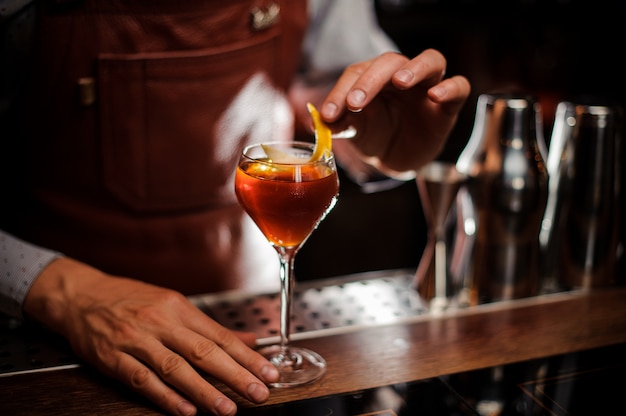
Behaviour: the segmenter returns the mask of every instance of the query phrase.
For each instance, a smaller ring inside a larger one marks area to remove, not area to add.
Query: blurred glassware
[[[540,237],[542,256],[544,263],[542,272],[556,290],[587,289],[594,287],[610,286],[616,282],[619,229],[619,204],[621,180],[621,137],[623,124],[623,111],[618,105],[600,104],[601,99],[593,98],[587,104],[565,101],[558,103],[551,139],[547,166],[549,174],[549,196]]]
[[[475,232],[468,278],[470,305],[539,295],[540,286],[539,271],[539,234],[545,209],[548,191],[548,176],[545,164],[547,152],[543,136],[540,105],[535,98],[529,96],[500,93],[479,95],[474,125],[469,141],[456,162],[458,170],[468,176],[467,188],[473,205]]]

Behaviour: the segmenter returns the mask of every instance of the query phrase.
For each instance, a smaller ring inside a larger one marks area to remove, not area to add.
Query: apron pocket
[[[98,100],[100,111],[103,180],[110,193],[131,210],[149,212],[195,209],[235,202],[232,179],[241,147],[246,140],[244,131],[239,137],[220,138],[217,124],[232,100],[255,74],[263,73],[272,80],[279,71],[278,46],[276,35],[267,37],[256,37],[250,42],[237,48],[193,51],[133,54],[103,54],[98,57]]]

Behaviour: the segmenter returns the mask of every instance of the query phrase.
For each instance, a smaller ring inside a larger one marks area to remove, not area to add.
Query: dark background
[[[467,77],[472,85],[472,93],[440,159],[455,161],[469,138],[473,124],[476,101],[480,94],[498,90],[517,89],[536,96],[542,104],[544,136],[548,144],[556,105],[561,100],[576,101],[585,97],[604,102],[608,100],[624,107],[626,91],[626,1],[556,0],[505,0],[376,0],[379,22],[406,55],[413,56],[427,48],[435,48],[443,52],[448,61],[447,75],[461,74]],[[373,270],[417,267],[426,239],[426,229],[415,181],[407,182],[394,189],[367,195],[343,177],[339,202],[301,250],[296,261],[296,275],[299,280],[313,279]],[[626,219],[621,221],[620,233],[624,241]],[[620,274],[624,273],[623,260],[620,264]],[[626,161],[622,145],[621,160]],[[622,196],[621,213],[625,209]]]

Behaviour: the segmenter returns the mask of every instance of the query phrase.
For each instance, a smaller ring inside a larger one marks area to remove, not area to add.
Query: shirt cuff
[[[23,307],[25,298],[30,288],[43,269],[51,262],[63,254],[31,244],[0,230],[0,312],[13,318],[23,320]]]

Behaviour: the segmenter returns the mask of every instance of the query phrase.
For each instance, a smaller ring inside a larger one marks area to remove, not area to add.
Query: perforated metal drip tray
[[[23,323],[10,319],[0,319],[0,376],[5,376],[23,373],[27,373],[76,367],[79,365],[66,340],[61,337],[34,323]]]
[[[356,274],[340,278],[306,282],[296,282],[292,304],[291,332],[293,339],[313,337],[329,332],[341,332],[351,328],[392,323],[426,313],[427,309],[412,285],[415,271],[410,270],[394,270]],[[259,339],[259,344],[274,342],[279,335],[280,315],[280,297],[278,293],[267,293],[245,294],[234,292],[193,297],[189,299],[208,315],[228,328],[256,333]]]
[[[319,336],[321,332],[344,331],[348,328],[391,323],[427,312],[417,293],[411,286],[415,271],[401,270],[357,274],[339,278],[297,283],[294,288],[292,331],[294,339]],[[0,376],[7,376],[15,374],[54,370],[79,366],[80,362],[75,358],[66,340],[35,324],[18,322],[10,319],[0,320]],[[196,296],[188,298],[208,315],[228,328],[253,332],[257,334],[260,344],[274,342],[279,333],[280,297],[278,293],[258,293],[226,292],[217,294]]]

